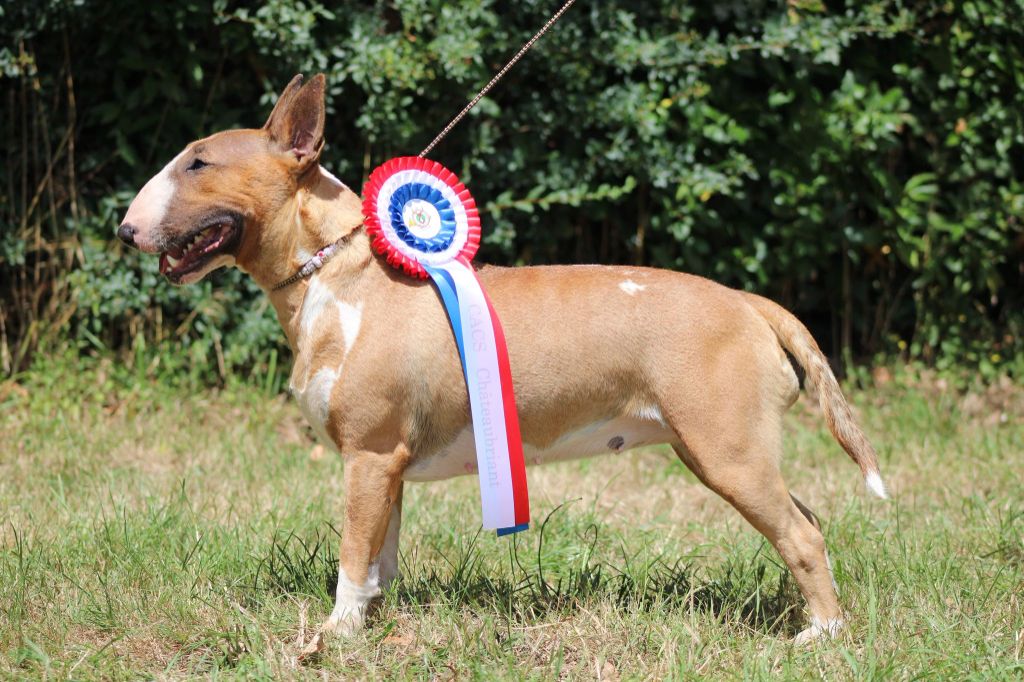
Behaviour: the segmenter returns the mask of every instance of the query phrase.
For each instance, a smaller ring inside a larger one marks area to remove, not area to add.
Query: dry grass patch
[[[473,479],[407,486],[402,546],[403,578],[380,604],[369,629],[350,640],[336,640],[318,660],[300,663],[295,656],[331,607],[344,487],[339,459],[316,449],[292,402],[243,387],[188,394],[152,386],[126,386],[97,393],[93,376],[55,393],[50,382],[32,377],[0,393],[0,492],[4,514],[0,544],[0,671],[11,677],[57,676],[94,679],[178,678],[210,673],[242,677],[628,679],[808,677],[852,678],[1020,678],[1024,635],[1024,391],[1004,382],[975,395],[960,393],[933,376],[888,376],[876,390],[854,393],[857,412],[880,453],[884,474],[896,497],[887,504],[868,499],[855,468],[828,435],[811,401],[803,400],[789,417],[783,471],[794,492],[822,517],[850,629],[839,639],[808,650],[793,649],[788,640],[804,624],[803,603],[777,555],[731,508],[699,484],[664,447],[529,470],[534,519],[530,532],[502,540],[479,532],[477,486]]]

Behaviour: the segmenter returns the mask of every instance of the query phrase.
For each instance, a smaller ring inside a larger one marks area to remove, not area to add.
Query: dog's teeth
[[[180,259],[174,257],[169,254],[167,254],[167,261],[168,263],[172,268],[176,266],[180,261]]]

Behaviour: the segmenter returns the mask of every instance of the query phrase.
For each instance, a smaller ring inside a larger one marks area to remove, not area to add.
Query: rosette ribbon
[[[438,290],[453,330],[468,390],[478,468],[484,529],[494,529],[501,536],[529,528],[529,503],[524,459],[507,347],[500,322],[470,263],[480,243],[480,221],[476,205],[468,190],[453,173],[437,163],[417,157],[399,157],[386,162],[372,172],[364,188],[363,214],[374,250],[395,267],[416,278],[431,279]]]

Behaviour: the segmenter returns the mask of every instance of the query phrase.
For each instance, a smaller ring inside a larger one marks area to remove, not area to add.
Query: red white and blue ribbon
[[[507,348],[501,324],[470,263],[480,243],[480,219],[472,195],[452,172],[435,162],[417,157],[398,157],[373,170],[364,188],[363,213],[373,247],[390,264],[416,278],[430,278],[438,289],[452,325],[468,389],[476,450],[484,528],[497,530],[499,536],[528,529],[529,505],[525,466]]]

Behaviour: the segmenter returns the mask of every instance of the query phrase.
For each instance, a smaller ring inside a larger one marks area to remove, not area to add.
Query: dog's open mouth
[[[239,240],[241,220],[236,216],[223,216],[196,230],[178,244],[161,253],[160,258],[160,272],[174,283],[180,283],[190,274],[200,272],[218,255],[230,253]]]

